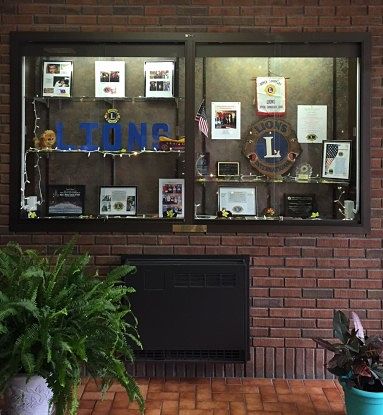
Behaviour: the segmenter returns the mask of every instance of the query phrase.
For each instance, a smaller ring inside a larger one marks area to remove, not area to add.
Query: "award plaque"
[[[306,218],[310,217],[315,205],[315,194],[284,194],[285,201],[285,217],[295,217]]]
[[[199,176],[204,176],[208,175],[209,169],[210,153],[201,153],[198,157],[196,161],[195,168],[196,166],[196,174]]]
[[[227,176],[238,176],[239,174],[239,162],[218,162],[217,167],[217,175],[218,177]]]

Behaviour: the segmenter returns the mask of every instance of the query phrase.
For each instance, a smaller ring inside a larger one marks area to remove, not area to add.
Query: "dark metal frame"
[[[208,232],[216,233],[233,232],[260,232],[365,233],[370,230],[370,171],[369,164],[370,108],[371,50],[370,33],[298,33],[252,34],[204,34],[158,33],[55,33],[16,32],[11,34],[10,42],[11,72],[11,135],[10,228],[14,231],[67,231],[70,226],[75,231],[110,232],[124,230],[134,232],[172,232],[173,224],[206,225]],[[65,48],[66,55],[92,56],[95,50],[106,49],[108,56],[127,56],[128,53],[142,56],[142,45],[154,45],[152,57],[183,56],[185,60],[185,132],[187,137],[194,137],[195,131],[194,119],[195,103],[195,75],[194,70],[196,57],[213,56],[233,56],[233,47],[237,56],[268,56],[272,53],[280,57],[299,56],[324,57],[351,56],[360,58],[360,164],[361,168],[360,223],[336,220],[304,221],[300,220],[284,222],[277,221],[213,220],[195,220],[194,215],[194,144],[192,139],[186,140],[185,162],[186,166],[185,183],[185,217],[183,221],[170,219],[124,221],[120,219],[86,219],[72,218],[67,220],[45,219],[30,220],[20,217],[21,196],[20,192],[21,150],[21,98],[22,84],[21,59],[23,55],[57,54],[55,47]]]

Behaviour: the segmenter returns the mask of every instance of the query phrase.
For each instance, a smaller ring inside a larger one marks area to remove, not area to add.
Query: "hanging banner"
[[[286,109],[285,79],[284,77],[283,77],[256,77],[256,87],[257,115],[285,115]]]

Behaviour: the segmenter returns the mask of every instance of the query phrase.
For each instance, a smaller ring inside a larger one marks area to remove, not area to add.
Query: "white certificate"
[[[297,134],[298,142],[303,143],[321,143],[327,139],[327,105],[298,105],[297,114]]]
[[[219,198],[218,202],[219,206],[219,210],[225,209],[231,212],[233,216],[236,215],[256,215],[256,189],[248,187],[219,187]]]
[[[212,128],[212,139],[240,139],[240,130],[241,118],[240,114],[241,104],[240,102],[212,102],[212,112],[211,110],[212,118],[211,122]]]

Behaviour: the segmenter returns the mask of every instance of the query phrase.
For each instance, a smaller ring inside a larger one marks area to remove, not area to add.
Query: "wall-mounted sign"
[[[295,132],[289,123],[281,119],[270,118],[266,118],[251,125],[245,138],[245,143],[243,152],[249,160],[251,166],[266,176],[271,177],[277,177],[287,172],[294,164],[296,159],[301,154],[301,147],[297,140]]]
[[[135,122],[130,122],[125,126],[118,122],[114,123],[82,122],[79,123],[79,132],[83,137],[84,141],[83,145],[71,144],[65,136],[65,130],[63,122],[57,121],[55,125],[56,133],[56,149],[69,151],[73,150],[92,151],[99,149],[106,151],[119,151],[124,148],[130,151],[148,149],[150,144],[154,150],[159,150],[159,137],[170,132],[170,128],[168,124],[160,122],[151,124],[151,144],[148,139],[150,135],[150,128],[146,122],[141,122],[138,126]],[[99,137],[101,134],[101,143]],[[122,136],[126,134],[126,138]],[[113,140],[109,139],[113,136]]]

